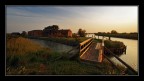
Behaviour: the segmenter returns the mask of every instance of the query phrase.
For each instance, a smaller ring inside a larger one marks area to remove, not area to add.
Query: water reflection
[[[29,39],[35,42],[40,44],[41,45],[45,47],[47,47],[51,49],[56,52],[66,52],[73,48],[74,47],[62,44],[49,41],[36,39]]]

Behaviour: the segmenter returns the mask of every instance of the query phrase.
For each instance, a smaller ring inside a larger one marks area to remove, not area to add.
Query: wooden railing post
[[[103,57],[104,53],[104,39],[103,37],[102,44],[102,60],[103,62],[103,58],[104,56]]]
[[[79,44],[79,54],[81,54],[81,44]]]

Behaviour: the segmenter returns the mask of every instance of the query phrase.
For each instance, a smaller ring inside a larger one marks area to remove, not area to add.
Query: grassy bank
[[[117,41],[105,40],[104,42],[104,46],[110,50],[110,51],[119,56],[120,55],[126,52],[126,47],[123,42]],[[104,52],[106,55],[111,56],[110,52],[109,51],[105,49]],[[102,40],[100,39],[94,39],[94,42],[98,42],[102,43]]]
[[[73,38],[59,37],[52,37],[54,38],[50,37],[29,37],[27,38],[40,39],[50,41],[64,44],[72,46],[76,46],[80,44],[78,43],[85,41],[83,40],[89,39],[85,37]]]
[[[105,40],[104,43],[107,48],[120,48],[124,46],[125,46],[123,42],[117,41]]]
[[[65,53],[60,53],[52,51],[48,48],[44,48],[37,44],[25,38],[19,37],[17,38],[13,38],[7,39],[6,50],[6,74],[9,75],[105,75],[105,74],[109,75],[114,74],[118,75],[121,74],[122,70],[125,68],[119,65],[118,66],[122,69],[120,70],[118,70],[114,68],[112,68],[110,63],[106,62],[94,64],[97,66],[93,66],[80,63],[78,60],[70,60],[66,58],[63,57],[63,58],[56,60],[55,59],[61,56],[63,56],[67,54]]]
[[[125,46],[123,42],[117,41],[105,40],[104,43],[107,48],[120,48],[124,46]],[[94,42],[98,42],[102,43],[102,39],[94,39]]]

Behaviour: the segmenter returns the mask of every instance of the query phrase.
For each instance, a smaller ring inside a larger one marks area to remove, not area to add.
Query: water
[[[124,43],[127,47],[126,54],[123,54],[119,56],[120,58],[128,64],[134,69],[137,71],[138,71],[138,63],[139,65],[138,60],[139,60],[138,57],[139,59],[138,55],[139,57],[138,53],[139,55],[138,50],[138,40],[126,39],[121,38],[117,38],[111,37],[111,40],[116,41],[120,41]],[[113,57],[113,58],[110,59],[112,60],[116,63],[121,64],[120,62]],[[93,35],[94,38],[94,34],[91,34],[90,36],[89,34],[89,37],[93,37],[91,36]],[[99,39],[102,39],[102,36],[99,36]],[[98,36],[95,37],[98,38]],[[107,37],[106,39],[108,39]]]
[[[62,44],[49,41],[36,39],[29,39],[35,42],[40,44],[41,45],[45,47],[47,47],[51,49],[56,52],[66,52],[73,48],[74,47]]]
[[[116,41],[114,40],[119,41],[120,41],[124,43],[127,47],[126,54],[123,54],[119,56],[119,57],[133,68],[138,71],[138,63],[139,65],[138,60],[138,55],[139,57],[138,53],[139,55],[138,50],[138,40],[134,40],[128,39],[117,38],[111,37],[111,40]],[[74,47],[62,44],[49,41],[35,39],[31,39],[31,40],[40,44],[43,46],[50,48],[55,51],[58,52],[64,52],[68,51]],[[116,63],[121,64],[119,61],[114,58],[111,58],[111,60],[112,60]],[[99,36],[100,39],[102,39],[102,36]],[[91,35],[88,36],[91,37],[92,37],[92,33]],[[98,36],[95,37],[98,38]]]

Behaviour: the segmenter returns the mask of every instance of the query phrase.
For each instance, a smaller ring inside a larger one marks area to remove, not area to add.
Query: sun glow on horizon
[[[120,33],[125,32],[129,33],[130,32],[138,32],[138,7],[136,6],[35,6],[32,7],[28,6],[7,6],[6,9],[6,16],[7,32],[9,33],[17,31],[20,32],[24,31],[28,31],[37,29],[41,29],[41,30],[45,27],[51,25],[58,25],[60,29],[71,29],[73,33],[76,33],[77,32],[79,28],[85,29],[87,33],[88,31],[89,33],[98,32],[110,32],[111,30],[115,30]]]

